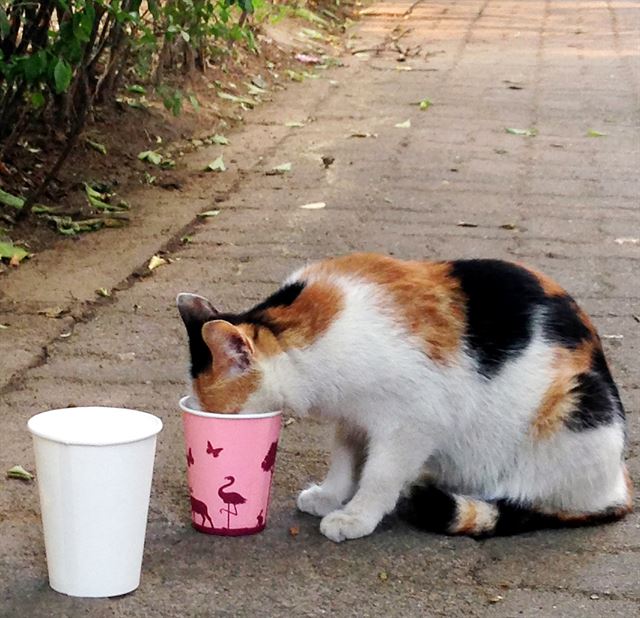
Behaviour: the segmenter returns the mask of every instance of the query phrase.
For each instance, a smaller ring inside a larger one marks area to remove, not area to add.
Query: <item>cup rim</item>
[[[262,413],[241,413],[237,414],[229,413],[225,414],[202,411],[189,406],[189,403],[194,401],[194,397],[189,395],[182,397],[179,401],[179,405],[182,411],[189,414],[206,418],[210,418],[230,420],[244,420],[270,418],[281,415],[282,410],[264,412]]]
[[[66,445],[106,447],[133,443],[143,441],[155,436],[163,429],[163,423],[161,419],[153,414],[136,409],[105,406],[78,406],[47,410],[34,415],[27,421],[27,429],[33,436],[53,442]],[[89,431],[69,435],[54,427],[48,426],[47,419],[66,414],[116,414],[129,413],[141,420],[146,426],[141,426],[134,431],[124,432],[122,437],[114,438],[113,436],[103,435],[98,436]]]

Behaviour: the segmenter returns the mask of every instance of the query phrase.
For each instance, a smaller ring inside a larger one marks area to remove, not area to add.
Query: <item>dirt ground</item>
[[[193,173],[188,185],[174,191],[157,189],[141,206],[130,227],[80,238],[47,251],[0,281],[0,331],[0,469],[35,466],[25,421],[40,410],[68,405],[97,404],[134,407],[160,415],[165,427],[159,439],[141,585],[135,593],[116,599],[74,599],[57,594],[48,587],[36,484],[0,479],[0,616],[460,616],[632,616],[640,605],[640,517],[637,512],[616,524],[588,529],[547,531],[482,542],[417,533],[391,517],[370,537],[337,545],[320,536],[317,519],[295,512],[295,493],[326,470],[327,428],[313,421],[297,421],[285,426],[278,455],[269,525],[254,537],[222,538],[201,535],[190,527],[181,422],[176,403],[186,389],[187,346],[173,301],[179,291],[202,293],[229,311],[248,306],[275,288],[288,272],[310,259],[356,250],[374,250],[409,258],[496,257],[527,261],[558,279],[594,317],[629,415],[628,466],[637,485],[640,480],[640,387],[637,368],[640,322],[638,267],[640,259],[638,90],[640,10],[635,0],[418,0],[375,3],[349,35],[344,65],[278,93],[273,102],[248,114],[246,127],[230,135],[231,145],[207,148],[184,156]],[[223,151],[228,170],[213,176],[198,171]],[[170,262],[149,273],[146,263],[159,252]],[[292,170],[279,176],[264,173],[288,161]],[[305,211],[300,205],[323,201],[326,208]],[[96,288],[108,289],[110,297],[97,298]],[[198,212],[220,210],[205,219]],[[334,157],[327,168],[321,157]]]

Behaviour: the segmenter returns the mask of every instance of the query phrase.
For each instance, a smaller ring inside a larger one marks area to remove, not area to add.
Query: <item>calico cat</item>
[[[369,535],[394,507],[414,525],[427,530],[476,536],[507,534],[543,527],[592,524],[621,518],[631,510],[632,488],[623,460],[625,440],[624,411],[593,324],[576,303],[556,282],[524,266],[497,260],[405,261],[374,254],[356,254],[314,263],[293,274],[277,292],[253,308],[241,314],[219,313],[206,298],[181,293],[176,302],[188,332],[194,393],[205,410],[225,412],[286,409],[301,416],[310,413],[335,421],[337,427],[329,471],[324,481],[299,493],[298,509],[322,517],[320,531],[335,542]]]

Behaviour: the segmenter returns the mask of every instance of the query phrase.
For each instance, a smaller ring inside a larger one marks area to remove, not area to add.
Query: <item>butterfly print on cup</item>
[[[207,448],[206,450],[207,454],[211,454],[214,458],[217,458],[223,450],[223,448],[222,447],[218,448],[214,448],[209,440],[208,442],[207,440]]]

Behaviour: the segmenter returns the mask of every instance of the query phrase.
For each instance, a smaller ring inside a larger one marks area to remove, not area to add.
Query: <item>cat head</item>
[[[261,336],[258,346],[256,327],[252,324],[238,322],[234,315],[220,314],[206,298],[193,294],[182,293],[178,295],[176,302],[187,331],[191,358],[191,374],[194,392],[204,410],[220,413],[235,413],[248,410],[247,406],[251,405],[253,411],[265,411],[277,405],[263,387],[264,377],[259,361],[265,352],[264,347],[275,343],[268,340],[268,333]]]

